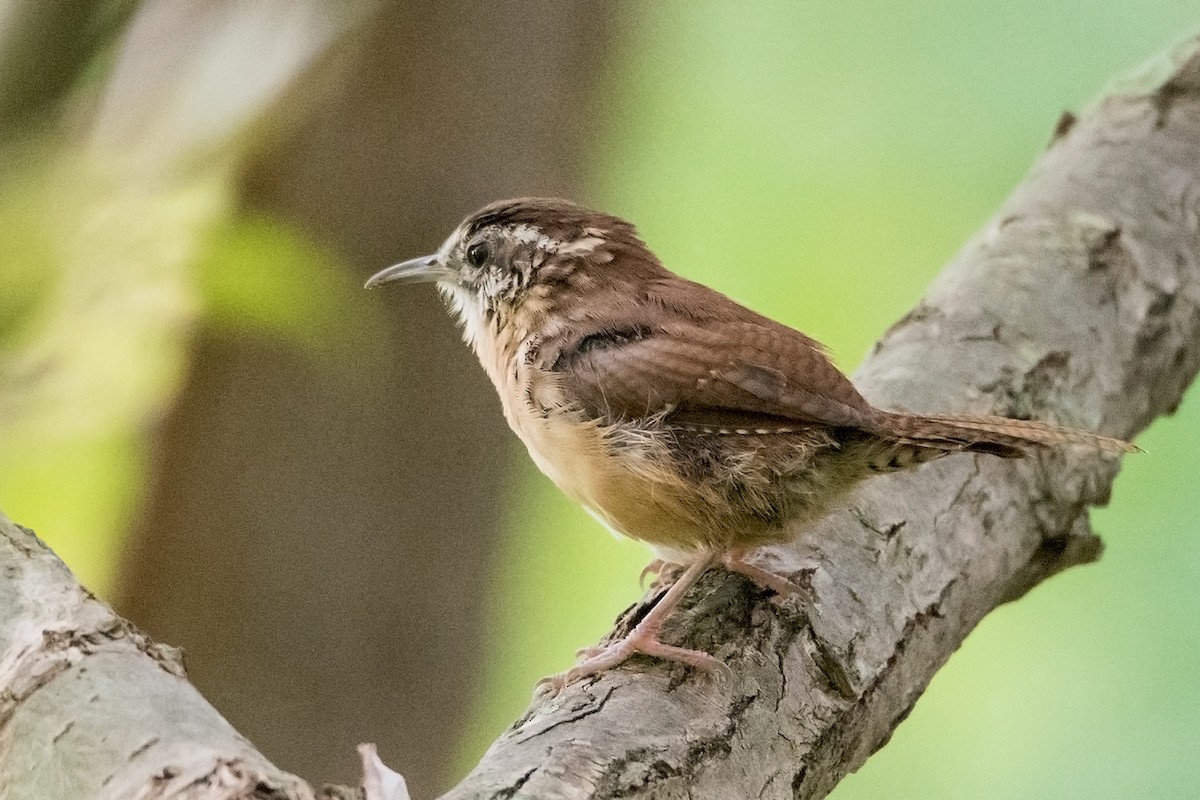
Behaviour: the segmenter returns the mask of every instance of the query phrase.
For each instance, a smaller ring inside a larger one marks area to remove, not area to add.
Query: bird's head
[[[450,235],[436,253],[405,261],[378,272],[366,282],[367,289],[389,283],[436,282],[470,332],[479,324],[500,327],[513,312],[532,303],[545,308],[560,300],[573,302],[598,287],[637,281],[663,269],[645,246],[631,224],[615,216],[593,211],[563,199],[521,198],[493,203],[468,216]]]

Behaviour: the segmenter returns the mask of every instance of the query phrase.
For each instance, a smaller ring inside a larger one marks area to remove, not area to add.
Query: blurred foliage
[[[1044,147],[1061,110],[1081,107],[1107,83],[1200,24],[1194,5],[1179,2],[939,3],[929,1],[891,5],[702,3],[627,5],[594,123],[600,132],[587,201],[633,219],[667,265],[825,341],[849,368],[880,332],[911,307],[942,264],[988,218]],[[1191,477],[1200,471],[1200,449],[1193,444],[1200,415],[1193,402],[1140,440],[1150,454],[1130,459],[1114,491],[1114,508],[1094,514],[1109,549],[1100,565],[1071,571],[989,617],[941,673],[889,745],[836,791],[834,797],[1188,797],[1200,780],[1200,704],[1194,687],[1200,679],[1195,620],[1200,609],[1200,552],[1193,538]],[[636,544],[616,542],[527,467],[526,490],[512,502],[512,539],[496,574],[493,637],[476,725],[464,745],[463,770],[524,707],[535,678],[569,667],[574,648],[594,642],[639,594],[635,577],[650,555]]]
[[[346,280],[346,272],[339,259],[324,246],[282,220],[249,210],[235,215],[209,238],[210,246],[195,265],[205,319],[214,326],[233,335],[261,335],[280,338],[298,345],[300,352],[322,356],[344,355],[368,338],[368,334],[382,325],[382,319],[370,316],[378,311],[377,306],[358,303],[362,287]]]
[[[0,500],[9,514],[44,531],[61,555],[94,587],[105,589],[119,548],[115,543],[140,487],[148,428],[180,385],[188,334],[200,307],[189,269],[214,218],[229,213],[230,196],[217,172],[199,180],[152,188],[115,181],[104,165],[71,148],[53,147],[35,157],[26,149],[20,174],[6,174],[0,208],[0,226],[12,236],[0,268],[0,281],[20,286],[19,301],[7,311],[0,346],[0,442]]]
[[[351,5],[333,4],[325,17],[320,4],[224,9],[202,4],[144,3],[129,29],[122,29],[129,3],[70,14],[63,3],[8,5],[3,10],[7,26],[0,35],[0,64],[46,41],[69,40],[75,45],[38,51],[45,73],[14,68],[0,76],[5,92],[0,167],[0,226],[6,242],[0,266],[0,466],[0,508],[40,532],[89,587],[103,594],[111,587],[129,520],[146,490],[153,431],[181,387],[192,338],[201,324],[236,332],[251,330],[288,339],[309,354],[334,354],[351,336],[341,313],[353,291],[336,259],[286,225],[239,209],[237,169],[268,111],[280,126],[279,98],[352,20]],[[232,84],[223,70],[250,62],[258,69]],[[154,39],[165,29],[175,31],[174,50],[164,51]],[[179,28],[174,13],[210,24]],[[274,40],[283,44],[265,51],[261,44]],[[113,48],[113,35],[122,34],[121,48]]]

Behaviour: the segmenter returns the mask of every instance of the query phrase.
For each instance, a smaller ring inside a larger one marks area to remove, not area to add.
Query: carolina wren
[[[795,588],[789,581],[745,562],[744,555],[757,546],[788,540],[797,523],[821,516],[860,481],[872,475],[910,468],[950,453],[971,452],[1013,458],[1045,446],[1080,444],[1116,452],[1132,449],[1126,442],[1036,422],[986,416],[917,415],[876,409],[866,401],[812,338],[749,310],[717,292],[667,271],[627,221],[559,199],[524,198],[493,203],[464,219],[436,253],[387,268],[368,279],[367,288],[389,283],[436,282],[499,394],[507,420],[544,474],[612,530],[649,544],[662,561],[687,567],[628,637],[605,647],[591,648],[579,665],[550,681],[557,686],[611,667],[640,652],[704,668],[724,666],[710,655],[661,643],[656,635],[664,618],[706,570],[719,563],[780,592]]]

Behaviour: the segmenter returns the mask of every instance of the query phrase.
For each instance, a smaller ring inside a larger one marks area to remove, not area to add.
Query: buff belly
[[[788,520],[813,511],[802,498],[824,496],[806,479],[815,452],[829,446],[828,435],[724,438],[682,434],[647,419],[610,423],[585,418],[567,402],[552,375],[535,376],[524,368],[528,355],[520,350],[512,360],[500,358],[488,369],[499,390],[508,423],[526,446],[533,461],[567,496],[579,502],[613,532],[647,543],[673,562],[702,549],[754,546],[788,540]]]
[[[603,426],[553,415],[547,418],[525,419],[522,426],[513,425],[538,467],[568,496],[579,502],[612,532],[647,543],[661,556],[673,561],[689,560],[689,554],[708,548],[724,548],[781,541],[786,537],[782,528],[753,515],[747,515],[723,492],[698,484],[677,471],[677,461],[665,441],[665,432],[657,436],[640,427]]]

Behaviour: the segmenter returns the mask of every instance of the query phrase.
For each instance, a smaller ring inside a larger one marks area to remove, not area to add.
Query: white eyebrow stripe
[[[598,246],[604,243],[604,239],[598,236],[590,235],[568,242],[552,238],[542,232],[538,227],[527,224],[522,224],[512,228],[512,235],[518,241],[524,243],[533,243],[539,249],[549,253],[565,255],[583,255],[591,252]]]
[[[556,253],[563,255],[580,255],[592,252],[598,246],[604,243],[604,239],[596,236],[586,236],[568,244],[566,243],[557,243]]]

